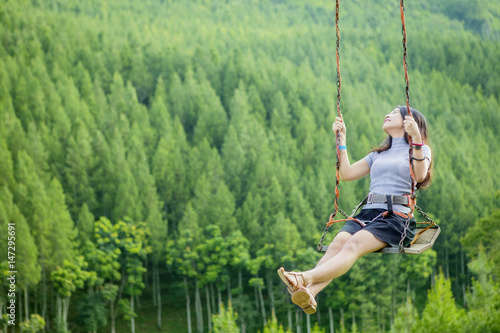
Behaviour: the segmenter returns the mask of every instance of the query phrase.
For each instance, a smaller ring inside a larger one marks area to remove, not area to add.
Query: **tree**
[[[6,141],[6,146],[10,151],[14,160],[17,156],[19,151],[25,149],[26,135],[20,120],[16,115],[10,94],[0,99],[2,111],[0,114],[1,123],[0,121],[0,128],[3,134],[2,139]]]
[[[31,314],[30,319],[26,319],[25,321],[20,324],[21,329],[26,332],[31,333],[36,333],[44,329],[45,327],[45,321],[40,315],[36,314]]]
[[[120,221],[113,225],[105,218],[101,218],[95,225],[95,237],[97,244],[97,259],[102,262],[101,257],[106,254],[112,254],[111,258],[103,260],[107,265],[100,265],[99,272],[100,277],[102,272],[106,282],[114,284],[118,284],[119,288],[117,298],[119,304],[122,299],[123,293],[130,295],[130,309],[129,318],[131,322],[132,333],[135,329],[135,320],[134,297],[140,295],[144,285],[142,281],[142,277],[146,270],[143,266],[143,262],[152,249],[148,244],[147,239],[149,235],[149,231],[144,222],[128,223]],[[111,305],[112,330],[114,331],[114,323],[119,309],[114,308],[115,303],[112,296],[108,298],[112,300]]]
[[[207,143],[204,141],[201,154],[205,161],[198,161],[200,171],[203,170],[196,183],[192,204],[198,215],[204,217],[203,223],[199,226],[203,228],[213,224],[219,226],[224,236],[228,235],[232,231],[236,229],[236,221],[234,217],[235,204],[234,197],[224,182],[222,176],[223,172],[220,157],[216,151],[209,148]]]
[[[62,267],[57,267],[51,274],[51,280],[57,292],[57,323],[56,325],[59,332],[68,332],[68,324],[67,320],[69,308],[70,299],[73,293],[78,289],[83,289],[85,281],[90,280],[91,285],[96,279],[95,274],[97,273],[85,271],[88,265],[84,260],[83,256],[78,256],[76,261],[72,262],[65,260]]]
[[[391,326],[391,333],[411,333],[413,327],[416,327],[416,323],[418,319],[418,314],[417,310],[412,303],[409,298],[406,303],[402,306],[400,306],[395,317],[394,322]]]
[[[93,293],[84,295],[81,300],[77,303],[76,307],[76,311],[78,314],[76,321],[80,328],[87,331],[97,332],[98,328],[107,324],[108,309],[105,306],[105,299],[101,293],[94,294]]]
[[[168,240],[166,246],[166,260],[167,266],[175,269],[183,279],[184,288],[186,297],[186,308],[188,328],[188,333],[192,333],[191,322],[191,311],[188,278],[195,278],[197,274],[197,269],[203,268],[203,266],[197,263],[200,261],[199,255],[193,236],[192,230],[189,228],[183,228],[179,231],[179,235],[176,240]]]
[[[237,206],[241,205],[244,198],[243,196],[245,193],[248,174],[248,162],[246,159],[245,152],[239,141],[234,125],[230,124],[222,147],[222,162],[224,166],[224,176],[230,190],[234,194]]]
[[[92,147],[92,138],[86,126],[83,122],[79,121],[75,124],[74,134],[69,137],[66,158],[65,169],[67,192],[68,204],[72,211],[74,217],[76,218],[79,209],[84,203],[91,211],[96,208],[96,201],[93,187],[91,185],[89,174],[95,167],[95,162],[94,153]]]
[[[472,226],[461,240],[462,243],[467,250],[470,256],[474,259],[482,250],[486,254],[492,264],[493,269],[492,274],[495,276],[500,276],[500,245],[495,241],[500,235],[500,229],[499,225],[500,219],[500,209],[497,209],[488,216],[480,219]],[[482,244],[479,247],[478,244]]]
[[[241,332],[236,323],[238,316],[234,311],[232,307],[231,303],[229,303],[227,309],[225,308],[224,304],[221,304],[220,311],[217,315],[213,315],[212,319],[214,323],[213,330],[212,332],[217,333],[233,333]]]
[[[42,269],[42,292],[43,298],[41,315],[45,318],[47,309],[47,280],[52,269],[62,264],[65,259],[71,260],[73,256],[74,239],[76,235],[71,218],[67,209],[62,188],[57,178],[52,179],[48,185],[44,183],[36,170],[32,160],[26,152],[20,151],[18,155],[16,169],[16,178],[19,185],[15,188],[14,196],[23,216],[27,219],[30,231],[35,235],[34,239],[38,249],[38,261]]]
[[[206,139],[210,144],[210,145],[220,149],[226,132],[227,131],[228,119],[225,111],[218,96],[212,88],[209,81],[204,76],[204,74],[200,74],[201,78],[201,82],[198,92],[200,102],[196,125],[194,129],[194,136],[193,141],[196,143],[200,143]]]
[[[457,307],[451,291],[451,282],[447,278],[446,280],[441,270],[436,277],[435,285],[428,293],[428,297],[427,302],[421,317],[416,323],[413,330],[429,332],[459,332],[463,329],[461,323],[465,321],[465,314],[464,310]]]
[[[138,221],[142,220],[142,206],[139,199],[139,193],[135,179],[128,164],[126,164],[120,178],[120,182],[116,193],[114,215],[118,219],[130,219],[134,221]]]
[[[78,238],[81,244],[85,244],[88,239],[89,241],[92,237],[94,222],[94,217],[91,212],[90,212],[86,203],[84,203],[81,208],[77,220]]]
[[[292,331],[288,331],[290,330],[285,331],[282,325],[283,324],[278,324],[278,321],[276,317],[273,312],[273,314],[272,319],[268,321],[268,323],[264,326],[263,333],[288,333]]]
[[[13,227],[14,234],[6,233],[6,237],[0,241],[1,250],[0,251],[4,258],[11,258],[14,265],[4,271],[14,271],[25,272],[16,277],[16,285],[19,289],[24,291],[25,316],[29,317],[29,288],[35,286],[40,282],[41,276],[41,268],[38,260],[38,250],[33,237],[30,232],[28,224],[25,217],[21,213],[18,207],[13,201],[13,196],[4,184],[0,189],[0,227],[7,231]],[[15,246],[22,240],[22,246]],[[8,295],[6,291],[3,295]],[[14,253],[14,258],[11,257]],[[1,304],[0,308],[4,307]]]
[[[74,259],[74,254],[75,240],[77,235],[77,231],[74,227],[74,223],[68,211],[63,190],[61,185],[57,178],[51,180],[46,194],[51,198],[46,208],[50,214],[50,224],[51,228],[49,236],[50,242],[52,245],[51,259],[54,263],[54,265],[62,265],[65,259],[71,261]]]
[[[158,138],[168,137],[172,135],[172,119],[169,112],[166,104],[167,100],[166,88],[161,75],[158,79],[153,101],[152,101],[150,110],[149,111],[149,116],[152,127],[156,129],[156,134]]]
[[[500,286],[498,282],[494,280],[492,260],[488,257],[480,245],[479,253],[476,258],[469,264],[469,269],[479,278],[473,279],[471,291],[467,295],[467,301],[468,309],[467,318],[464,330],[466,332],[495,332],[500,330]]]

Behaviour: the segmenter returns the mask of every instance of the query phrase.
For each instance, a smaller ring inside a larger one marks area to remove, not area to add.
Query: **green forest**
[[[418,256],[401,254],[370,254],[360,259],[348,273],[334,281],[318,297],[318,313],[309,316],[293,304],[276,271],[281,265],[288,270],[311,269],[322,255],[315,250],[335,203],[335,134],[330,130],[337,113],[335,0],[4,0],[0,2],[0,301],[0,332],[63,332],[122,333],[189,332],[500,332],[500,77],[500,7],[497,0],[406,0],[405,5],[411,106],[422,112],[429,122],[433,178],[431,185],[418,193],[418,204],[442,229],[433,248]],[[347,128],[347,147],[351,162],[362,158],[386,138],[382,128],[384,116],[405,101],[400,1],[350,1],[340,2],[340,59],[342,83],[341,109]],[[350,182],[340,181],[339,207],[349,213],[368,192],[369,177]],[[339,222],[330,230],[327,243],[342,226]]]

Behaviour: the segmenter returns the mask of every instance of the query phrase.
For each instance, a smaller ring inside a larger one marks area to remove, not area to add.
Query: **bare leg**
[[[367,254],[387,246],[387,244],[378,239],[369,232],[361,229],[360,231],[351,236],[336,256],[331,258],[309,271],[302,272],[305,281],[313,285],[322,282],[328,282],[346,273],[359,258]]]
[[[347,232],[342,231],[338,233],[330,244],[326,252],[317,264],[316,267],[318,267],[329,261],[329,260],[337,255],[342,249],[346,243],[352,236],[352,235]],[[311,291],[311,293],[315,296],[331,282],[331,278],[330,280],[317,283],[310,284],[306,287]]]

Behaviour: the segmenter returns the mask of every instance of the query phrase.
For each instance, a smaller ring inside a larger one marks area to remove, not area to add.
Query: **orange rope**
[[[337,113],[338,117],[341,117],[341,109],[340,105],[341,95],[341,86],[340,63],[340,55],[339,51],[340,41],[339,15],[339,4],[340,0],[336,0],[336,11],[335,15],[336,35],[336,54],[337,76]],[[337,156],[336,169],[336,175],[334,211],[331,215],[329,221],[333,221],[333,219],[339,210],[338,205],[339,196],[340,192],[338,187],[340,178],[339,170],[340,166],[340,148],[339,150],[340,142],[340,132],[337,132],[336,137],[336,152]]]
[[[403,56],[403,62],[405,78],[406,85],[405,92],[406,105],[409,116],[413,118],[413,116],[410,108],[409,93],[409,77],[408,73],[407,52],[407,40],[405,19],[404,10],[404,0],[400,0],[400,8],[402,28],[404,53]],[[411,193],[410,197],[415,199],[415,195],[416,185],[415,176],[412,163],[413,151],[412,138],[408,135],[409,143],[409,157],[410,175],[412,183],[411,189]],[[415,206],[411,205],[412,213],[413,214],[414,207]]]

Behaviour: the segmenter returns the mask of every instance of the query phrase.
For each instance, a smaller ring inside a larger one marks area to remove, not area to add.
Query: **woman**
[[[427,144],[427,124],[424,116],[415,109],[411,109],[413,118],[409,116],[405,106],[399,106],[384,117],[383,130],[389,135],[379,148],[372,151],[363,159],[350,165],[346,147],[346,128],[342,118],[337,117],[332,127],[334,133],[340,133],[340,167],[339,171],[341,179],[348,181],[358,179],[370,173],[370,192],[368,202],[355,218],[362,222],[348,221],[334,238],[325,254],[314,269],[301,272],[287,272],[281,267],[278,273],[292,295],[292,302],[298,305],[308,314],[315,313],[317,304],[314,298],[330,281],[346,273],[360,257],[388,246],[398,246],[407,220],[400,213],[406,214],[411,211],[408,205],[408,196],[412,187],[409,168],[409,144],[408,135],[413,141],[413,169],[418,189],[426,186],[430,180],[431,151]],[[411,219],[403,244],[407,246],[415,236],[415,220]],[[390,211],[386,216],[381,214]]]

